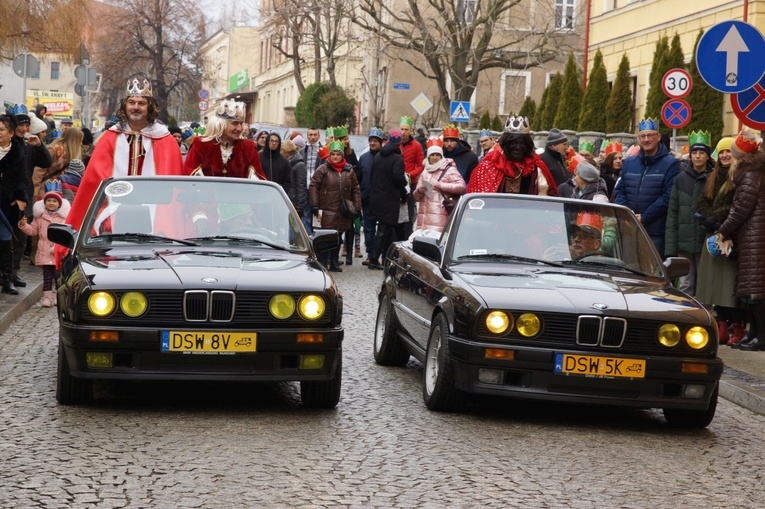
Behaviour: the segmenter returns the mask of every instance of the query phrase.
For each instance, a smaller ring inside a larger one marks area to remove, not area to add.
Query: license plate
[[[256,352],[257,332],[231,332],[209,331],[161,331],[161,351],[166,352]]]
[[[554,372],[559,373],[611,378],[612,377],[645,378],[646,361],[643,359],[630,359],[614,357],[607,357],[556,353]]]

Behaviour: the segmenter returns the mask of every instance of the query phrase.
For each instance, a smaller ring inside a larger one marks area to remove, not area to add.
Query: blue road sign
[[[470,118],[470,101],[451,101],[450,106],[450,120],[456,122],[469,122]]]
[[[691,121],[691,109],[688,103],[681,99],[670,99],[662,105],[661,116],[664,124],[673,129],[679,129],[684,127]]]
[[[400,90],[409,90],[410,88],[410,84],[408,83],[393,83],[393,89]]]
[[[739,120],[744,124],[754,129],[761,130],[765,130],[765,78],[764,78],[753,87],[737,94],[731,94],[730,99],[733,110]]]
[[[696,53],[696,60],[699,73],[706,83],[714,89],[723,93],[737,93],[753,87],[765,74],[765,38],[753,25],[740,21],[726,21],[716,24],[704,33],[699,42]]]

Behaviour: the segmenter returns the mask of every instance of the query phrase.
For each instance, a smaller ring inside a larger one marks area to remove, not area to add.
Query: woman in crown
[[[184,164],[184,173],[191,175],[245,178],[267,180],[262,170],[256,144],[251,140],[241,137],[245,131],[244,120],[246,107],[244,103],[230,100],[223,100],[217,107],[215,113],[209,120],[206,126],[204,135],[195,138],[187,155]]]
[[[506,120],[505,130],[494,149],[488,153],[471,174],[467,191],[468,193],[483,192],[557,196],[557,186],[548,168],[535,151],[534,143],[529,133],[528,120],[524,117],[511,117]]]
[[[613,191],[616,183],[620,177],[622,166],[622,162],[624,157],[622,144],[617,142],[607,142],[604,150],[605,158],[600,166],[600,177],[606,182],[608,199],[613,199]]]

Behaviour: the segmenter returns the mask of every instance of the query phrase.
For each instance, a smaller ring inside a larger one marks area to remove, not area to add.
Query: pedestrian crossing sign
[[[469,122],[470,118],[470,101],[451,101],[450,108],[450,120],[454,122]]]

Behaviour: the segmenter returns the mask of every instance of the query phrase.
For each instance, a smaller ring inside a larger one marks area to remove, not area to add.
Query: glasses
[[[584,232],[580,230],[581,231],[575,231],[572,235],[572,239],[590,240],[598,238],[596,237],[598,236],[588,233]]]
[[[653,138],[658,135],[655,133],[651,133],[649,134],[642,134],[638,135],[638,139],[643,140],[648,140]]]

